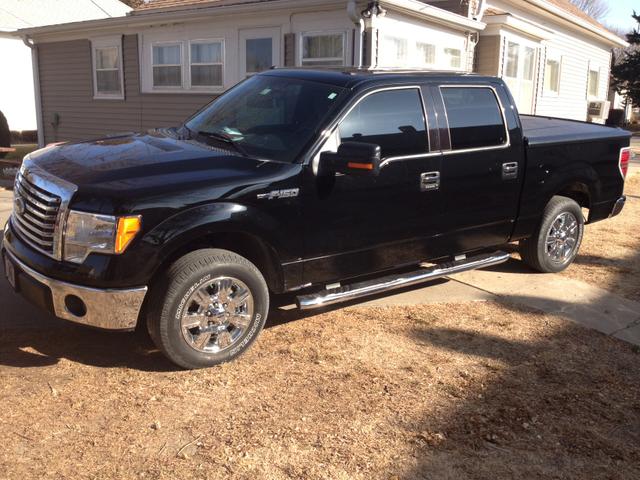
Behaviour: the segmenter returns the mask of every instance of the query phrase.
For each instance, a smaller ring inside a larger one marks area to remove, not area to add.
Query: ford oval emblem
[[[23,199],[20,195],[16,194],[14,200],[14,210],[18,215],[22,216],[24,213],[26,208],[25,203]]]

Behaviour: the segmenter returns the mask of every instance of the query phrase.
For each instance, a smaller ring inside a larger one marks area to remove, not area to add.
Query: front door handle
[[[508,162],[502,164],[502,179],[505,180],[516,179],[518,176],[518,162]]]
[[[420,187],[421,191],[429,191],[438,190],[440,187],[440,171],[435,171],[433,172],[426,172],[421,174],[420,179]]]

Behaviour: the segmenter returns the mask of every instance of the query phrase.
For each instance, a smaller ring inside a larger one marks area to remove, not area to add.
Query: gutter
[[[143,27],[155,24],[165,24],[169,22],[177,22],[193,20],[201,20],[208,15],[241,14],[256,14],[256,5],[259,4],[261,9],[276,10],[280,9],[288,10],[309,7],[325,7],[334,5],[337,7],[344,6],[344,0],[329,1],[325,0],[297,0],[293,6],[291,0],[272,0],[268,1],[257,1],[248,3],[215,5],[203,7],[168,11],[161,10],[110,18],[75,22],[48,26],[19,29],[16,33],[20,36],[27,35],[32,36],[54,34],[74,34],[100,31],[114,29]]]
[[[37,47],[28,35],[22,37],[23,42],[31,51],[32,69],[34,88],[34,97],[36,109],[37,135],[39,149],[44,147],[44,135],[43,122],[41,98],[38,52]]]
[[[630,46],[627,42],[613,33],[608,31],[603,27],[599,27],[576,16],[570,12],[554,5],[545,0],[525,0],[526,2],[542,9],[556,16],[591,32],[606,40],[610,43],[619,47],[625,48]],[[566,18],[570,16],[570,21]]]

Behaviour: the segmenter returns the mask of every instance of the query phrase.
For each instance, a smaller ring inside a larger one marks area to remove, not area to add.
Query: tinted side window
[[[392,90],[375,93],[362,100],[347,116],[340,125],[339,130],[341,142],[353,141],[380,145],[383,157],[389,157],[409,155],[424,153],[428,151],[428,142],[420,92],[416,89]]]
[[[492,89],[485,88],[454,87],[456,88],[440,88],[445,106],[450,130],[452,150],[496,146],[505,144],[507,138],[505,126],[497,99]]]

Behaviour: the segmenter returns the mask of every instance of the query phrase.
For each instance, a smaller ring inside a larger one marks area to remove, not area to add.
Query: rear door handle
[[[505,180],[516,179],[518,176],[518,162],[508,162],[502,164],[502,179]]]
[[[438,190],[440,187],[440,171],[435,171],[433,172],[426,172],[421,174],[420,179],[420,187],[421,191],[429,191]]]

